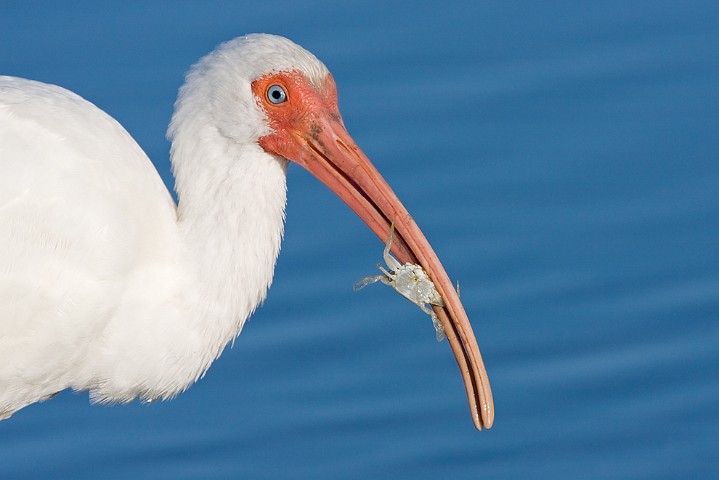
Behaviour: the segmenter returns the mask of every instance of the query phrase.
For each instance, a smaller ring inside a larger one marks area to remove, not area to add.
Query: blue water
[[[0,479],[61,478],[160,478],[433,479],[719,478],[719,3],[710,1],[504,2],[445,2],[420,6],[406,2],[210,2],[4,2],[0,8],[0,72],[61,84],[87,97],[121,121],[143,146],[171,186],[164,133],[182,77],[189,65],[222,41],[247,32],[262,31],[286,35],[317,54],[331,68],[339,85],[341,107],[348,129],[393,186],[433,244],[451,277],[461,281],[462,295],[490,373],[496,405],[496,425],[488,432],[473,431],[458,370],[446,342],[437,345],[429,318],[388,289],[377,286],[354,294],[352,282],[373,272],[383,246],[342,203],[301,168],[290,168],[286,236],[269,299],[203,380],[171,403],[106,407],[90,406],[86,394],[64,393],[0,423]]]

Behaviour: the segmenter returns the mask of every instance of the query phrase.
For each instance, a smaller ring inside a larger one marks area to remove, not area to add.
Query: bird
[[[0,76],[0,419],[6,419],[25,406],[46,400],[66,389],[88,392],[92,403],[122,403],[171,399],[199,380],[264,299],[272,280],[284,230],[287,168],[292,163],[302,166],[340,197],[384,243],[394,229],[393,253],[400,262],[421,265],[438,290],[444,304],[432,306],[445,332],[461,372],[475,428],[491,428],[495,411],[486,370],[470,322],[449,277],[419,227],[384,179],[347,132],[339,110],[336,83],[326,66],[308,51],[283,36],[250,33],[221,44],[190,68],[180,89],[167,132],[177,203],[146,154],[119,122],[88,101],[62,87],[16,77]]]

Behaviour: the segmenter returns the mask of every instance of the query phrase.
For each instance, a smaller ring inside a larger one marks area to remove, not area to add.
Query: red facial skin
[[[396,231],[392,251],[401,263],[418,263],[423,267],[445,303],[444,307],[432,306],[441,322],[462,374],[474,423],[477,429],[490,428],[494,420],[493,400],[487,374],[469,321],[453,285],[433,250],[408,212],[376,169],[347,133],[338,109],[336,87],[332,76],[328,75],[319,86],[312,85],[301,72],[287,71],[266,75],[252,82],[252,89],[259,105],[266,113],[272,133],[259,139],[259,145],[267,152],[283,157],[300,165],[309,171],[347,203],[383,242],[387,242],[391,223],[394,222]],[[282,87],[287,96],[286,101],[276,104],[269,100],[267,90],[274,85]]]

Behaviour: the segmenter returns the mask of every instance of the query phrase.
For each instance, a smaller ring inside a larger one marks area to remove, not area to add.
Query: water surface
[[[312,478],[454,478],[717,478],[719,425],[719,134],[719,7],[713,1],[663,2],[446,2],[442,4],[301,2],[72,2],[72,6],[43,2],[6,2],[0,9],[0,72],[60,84],[83,95],[117,118],[148,152],[168,185],[172,185],[164,133],[178,86],[187,67],[220,42],[254,30],[282,34],[310,49],[326,62],[336,77],[345,124],[411,211],[437,251],[451,277],[461,281],[463,302],[472,320],[494,389],[497,422],[491,431],[476,433],[471,425],[460,376],[447,344],[436,344],[430,320],[416,308],[380,285],[353,294],[352,282],[373,272],[383,246],[335,196],[300,168],[290,168],[286,236],[269,299],[203,380],[171,403],[106,407],[89,406],[86,394],[65,393],[44,404],[32,406],[0,425],[0,478]]]

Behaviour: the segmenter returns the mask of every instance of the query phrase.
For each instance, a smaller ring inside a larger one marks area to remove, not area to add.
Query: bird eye
[[[267,98],[271,103],[276,104],[284,103],[287,99],[287,95],[285,91],[281,86],[277,85],[273,85],[268,88],[267,93]]]

